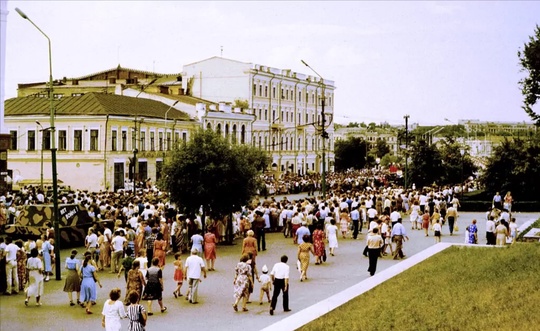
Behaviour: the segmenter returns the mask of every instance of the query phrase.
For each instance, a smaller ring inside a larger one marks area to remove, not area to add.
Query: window
[[[187,132],[183,132],[182,135],[182,139],[185,144],[187,141]]]
[[[83,145],[82,138],[82,130],[74,130],[74,151],[82,151],[82,143]]]
[[[241,130],[240,143],[243,144],[245,143],[245,134],[246,134],[245,130],[245,126],[243,125],[242,124]]]
[[[163,151],[163,132],[158,132],[158,149],[159,151]]]
[[[261,120],[262,120],[262,109],[259,109],[259,114],[258,119]]]
[[[175,132],[174,138],[174,142],[177,147],[177,145],[180,139],[179,132]]]
[[[259,96],[262,96],[262,85],[259,85]]]
[[[150,132],[150,151],[154,151],[155,149],[154,140],[155,142],[155,132]]]
[[[273,89],[272,96],[272,98],[276,98],[276,88],[275,87],[271,88]]]
[[[253,84],[253,95],[256,96],[257,85],[255,84]]]
[[[127,133],[124,129],[122,132],[122,143],[121,150],[123,151],[127,151]]]
[[[111,149],[112,151],[116,151],[117,149],[117,130],[112,130],[111,145]]]
[[[276,118],[276,112],[274,109],[272,112],[272,121],[275,122]]]
[[[285,95],[284,94],[284,90],[282,87],[281,92],[281,99],[284,99]]]
[[[35,139],[36,133],[35,129],[27,132],[28,143],[27,148],[28,151],[35,151],[36,149],[36,143]]]
[[[50,150],[51,148],[51,131],[49,130],[46,130],[42,131],[42,149],[45,150]]]
[[[66,151],[67,149],[67,131],[65,130],[59,130],[58,135],[58,150],[61,151]]]
[[[98,149],[98,130],[93,129],[91,130],[90,131],[90,151],[97,151]]]
[[[12,150],[17,150],[18,146],[17,145],[17,141],[18,133],[16,130],[12,130],[11,132],[10,130],[10,145],[9,149]]]
[[[145,151],[146,149],[145,136],[146,136],[144,131],[142,131],[140,132],[140,136],[139,147],[140,151]]]
[[[237,126],[235,125],[233,125],[232,130],[232,144],[236,144],[237,142]]]
[[[166,134],[166,150],[169,151],[171,150],[171,134],[172,133],[168,132]]]
[[[267,121],[268,119],[268,111],[269,110],[265,109],[265,113],[264,120]]]
[[[264,93],[264,97],[268,97],[268,86],[265,86]]]

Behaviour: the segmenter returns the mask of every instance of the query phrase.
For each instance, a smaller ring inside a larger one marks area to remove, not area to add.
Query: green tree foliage
[[[171,157],[164,166],[164,176],[161,184],[170,194],[171,201],[177,205],[184,213],[198,213],[202,206],[204,216],[208,212],[220,216],[229,215],[233,212],[239,210],[241,206],[248,204],[250,200],[260,187],[259,173],[269,164],[269,157],[265,152],[246,145],[232,145],[220,135],[210,130],[199,130],[189,142],[173,151]]]
[[[335,156],[335,165],[336,171],[343,171],[352,168],[357,169],[361,169],[365,167],[366,163],[366,155],[367,143],[363,139],[355,137],[351,137],[346,140],[340,140],[335,142],[334,150]]]
[[[390,153],[390,148],[384,139],[378,138],[376,141],[375,151],[375,155],[379,158],[381,158],[385,155],[389,153]]]
[[[540,144],[538,140],[532,140],[526,141],[519,139],[513,140],[506,140],[494,149],[492,156],[488,158],[488,164],[480,180],[488,193],[492,195],[498,191],[504,194],[510,190],[514,199],[531,201],[537,199],[540,194],[540,166]]]
[[[535,31],[535,35],[529,37],[529,42],[524,44],[523,50],[518,51],[519,62],[523,72],[527,72],[527,76],[522,79],[519,83],[521,86],[522,93],[524,97],[523,105],[522,107],[525,111],[537,125],[540,125],[540,113],[534,110],[533,108],[540,99],[540,26],[537,25]]]
[[[443,163],[444,173],[441,174],[441,184],[455,184],[460,183],[478,171],[478,167],[474,163],[469,154],[466,148],[452,137],[448,137],[443,140],[440,148],[439,149]],[[461,154],[463,150],[463,155]]]
[[[440,184],[444,175],[444,171],[441,154],[435,145],[426,143],[424,140],[412,144],[412,148],[410,154],[411,160],[411,164],[409,168],[409,183],[414,183],[418,189],[425,186],[430,186],[435,183]]]

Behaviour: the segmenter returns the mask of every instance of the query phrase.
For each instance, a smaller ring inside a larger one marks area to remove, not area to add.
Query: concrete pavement
[[[280,299],[274,316],[268,315],[269,304],[258,305],[259,285],[255,284],[255,291],[251,298],[252,303],[248,305],[249,312],[234,312],[232,308],[234,268],[240,256],[241,244],[239,239],[234,246],[218,246],[218,256],[215,267],[216,271],[208,272],[208,278],[202,282],[199,288],[199,304],[191,305],[182,297],[175,300],[172,293],[175,287],[173,279],[173,256],[168,256],[164,274],[165,281],[164,302],[169,310],[163,314],[159,313],[157,302],[154,303],[154,316],[149,317],[147,330],[176,330],[180,328],[203,328],[207,330],[230,330],[239,329],[260,330],[298,311],[369,278],[367,270],[368,261],[361,254],[365,244],[365,228],[360,240],[340,239],[335,257],[329,256],[326,263],[316,266],[312,263],[308,270],[309,281],[299,282],[299,273],[295,270],[296,248],[290,238],[285,239],[280,233],[267,234],[267,251],[261,252],[257,259],[258,270],[265,264],[271,269],[282,254],[288,254],[291,268],[290,307],[293,311],[288,313],[283,313]],[[42,307],[37,307],[32,304],[28,307],[24,307],[24,295],[0,296],[0,330],[101,330],[101,310],[111,288],[118,287],[125,291],[125,283],[123,277],[119,279],[107,271],[98,273],[104,288],[98,290],[98,303],[94,308],[94,315],[88,315],[78,306],[70,307],[66,293],[62,292],[64,281],[52,280],[45,285],[45,293]],[[453,236],[448,236],[448,228],[443,228],[443,242],[464,242],[464,228],[475,218],[479,221],[479,242],[485,244],[485,213],[462,213],[458,223],[460,230]],[[432,236],[424,237],[423,231],[411,230],[407,219],[404,222],[411,240],[404,244],[404,252],[409,257],[436,243]],[[519,226],[529,220],[540,218],[540,213],[516,213],[516,218]],[[400,262],[387,257],[379,260],[378,272],[390,267]],[[62,261],[68,255],[66,249],[62,254]],[[182,293],[186,292],[188,284],[183,284]],[[127,330],[127,321],[123,321],[124,330]]]

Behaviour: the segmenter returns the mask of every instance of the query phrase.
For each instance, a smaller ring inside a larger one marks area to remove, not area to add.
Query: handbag
[[[456,224],[454,227],[454,231],[457,231],[455,232],[459,231],[459,228]]]
[[[326,262],[327,258],[326,249],[323,250],[322,261],[325,262]]]
[[[146,321],[146,319],[142,313],[142,309],[140,304],[138,308],[138,310],[139,316],[138,321],[142,326],[146,326],[147,319]]]

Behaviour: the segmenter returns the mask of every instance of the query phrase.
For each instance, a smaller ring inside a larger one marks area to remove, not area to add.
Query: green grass
[[[299,329],[300,330],[379,330],[383,331],[392,330],[480,330],[540,330],[540,314],[537,309],[540,299],[540,244],[527,244],[517,243],[509,248],[452,247],[434,256]]]

